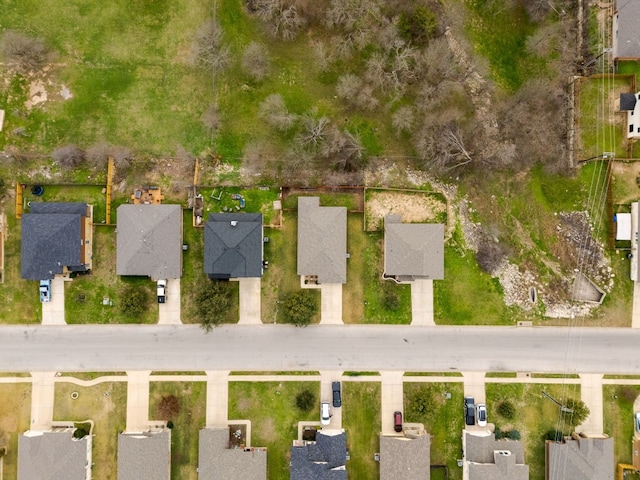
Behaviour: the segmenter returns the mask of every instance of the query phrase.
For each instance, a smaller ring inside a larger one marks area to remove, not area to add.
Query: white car
[[[640,412],[635,412],[634,415],[634,428],[636,433],[640,433]]]
[[[477,425],[480,427],[485,427],[487,424],[487,412],[486,405],[484,404],[478,404],[477,407]]]
[[[322,402],[321,405],[321,425],[329,425],[331,416],[330,411],[330,406],[329,402]]]
[[[161,304],[166,302],[166,294],[167,280],[163,279],[157,281],[157,301]]]

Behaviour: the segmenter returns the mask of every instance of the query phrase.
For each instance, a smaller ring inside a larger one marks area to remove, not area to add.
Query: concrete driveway
[[[342,284],[321,284],[321,319],[320,324],[343,324],[342,315]]]
[[[473,396],[476,404],[486,403],[485,382],[485,372],[462,372],[464,380],[464,396]],[[461,406],[461,412],[462,410],[462,404]]]
[[[411,325],[435,326],[434,318],[433,297],[433,280],[429,279],[416,279],[411,284],[411,292],[412,318]]]
[[[403,419],[404,421],[403,394],[403,378],[404,372],[400,371],[382,371],[381,374],[381,415],[382,433],[386,435],[393,435],[397,433],[394,430],[394,420],[393,415],[395,411],[399,411],[403,412]]]
[[[590,411],[588,418],[575,430],[581,432],[595,434],[600,434],[604,433],[603,412],[603,374],[580,374],[581,386],[581,400],[586,404]]]
[[[53,420],[54,400],[54,393],[55,389],[54,380],[56,372],[31,372],[32,380],[31,409],[31,417],[30,430],[39,431],[47,431],[51,429]]]
[[[159,304],[159,317],[158,324],[181,324],[181,284],[180,279],[167,279],[166,300],[164,304]]]
[[[206,410],[206,427],[226,427],[228,424],[228,379],[229,371],[206,371],[207,379]]]
[[[320,389],[320,402],[330,402],[331,414],[330,424],[323,428],[331,429],[335,429],[339,430],[342,429],[342,407],[333,408],[333,400],[332,381],[341,381],[342,371],[320,371],[321,382]],[[358,408],[355,404],[352,408]],[[319,409],[318,411],[318,417],[320,414]]]
[[[66,325],[65,317],[64,288],[64,278],[57,276],[52,280],[51,289],[51,301],[46,303],[42,303],[42,325]],[[34,290],[33,294],[36,295],[38,292]]]
[[[126,425],[126,432],[140,432],[146,430],[150,424],[149,419],[149,378],[152,371],[127,371],[127,402]]]
[[[239,324],[262,324],[261,315],[261,278],[239,278]]]

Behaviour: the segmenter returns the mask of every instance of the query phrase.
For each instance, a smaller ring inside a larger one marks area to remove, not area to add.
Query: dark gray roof
[[[563,443],[546,442],[548,480],[613,480],[615,467],[614,460],[614,443],[613,438],[579,438],[575,439],[567,438]]]
[[[130,204],[117,207],[117,275],[149,276],[152,280],[181,278],[182,269],[182,211],[180,205],[135,205]]]
[[[414,438],[409,438],[405,436],[390,436],[380,435],[380,480],[429,480],[430,476],[430,435],[420,435]]]
[[[636,95],[631,93],[620,93],[620,111],[633,111],[637,102]]]
[[[71,270],[82,270],[86,269],[82,263],[84,250],[83,223],[87,213],[87,205],[80,203],[61,203],[33,202],[30,208],[31,213],[22,215],[21,250],[21,272],[22,278],[32,280],[52,279],[55,275],[63,273],[63,267],[67,267]]]
[[[385,239],[384,274],[391,276],[401,276],[430,279],[444,279],[444,224],[404,224],[399,222],[399,217],[395,215],[387,215],[385,219]]]
[[[290,472],[290,480],[347,480],[347,475],[345,467],[346,459],[346,435],[344,432],[334,435],[328,435],[318,431],[316,435],[316,443],[308,444],[304,446],[293,446],[291,449]]]
[[[220,213],[209,215],[209,219],[205,225],[204,272],[212,278],[235,278],[262,277],[262,256],[263,240],[262,215],[257,213]]]
[[[245,451],[241,449],[229,449],[229,428],[206,428],[199,431],[199,446],[198,475],[199,480],[237,479],[250,480],[267,480],[267,449],[253,449],[253,451]]]
[[[18,441],[18,480],[84,480],[91,465],[91,436],[86,436],[81,440],[73,439],[72,430],[61,432],[28,432],[19,436]]]
[[[466,446],[465,451],[465,461],[469,462],[469,480],[529,480],[529,466],[524,464],[524,452],[523,445],[518,441],[503,439],[497,441],[493,435],[471,435],[467,431],[465,439]]]
[[[156,433],[147,432],[143,433],[119,433],[118,438],[118,480],[170,480],[171,441],[170,430],[164,430]]]
[[[317,275],[319,283],[346,283],[347,213],[346,207],[320,207],[318,197],[298,197],[298,242],[297,275]]]
[[[638,34],[638,30],[640,23],[640,3],[636,0],[616,0],[616,12],[614,16],[614,27],[613,38],[614,58],[640,58],[640,38]]]

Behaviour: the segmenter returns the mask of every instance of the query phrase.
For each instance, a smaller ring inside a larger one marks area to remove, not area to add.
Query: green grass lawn
[[[289,453],[293,440],[297,438],[297,421],[319,420],[319,413],[318,408],[314,408],[307,412],[303,412],[297,409],[295,403],[297,394],[305,390],[309,390],[314,393],[319,403],[319,382],[260,382],[256,383],[238,382],[229,382],[229,418],[234,420],[243,419],[249,419],[252,423],[252,446],[268,448],[267,462],[269,480],[289,480]]]
[[[126,398],[127,389],[126,382],[108,383],[100,384],[90,387],[86,387],[65,383],[55,383],[54,421],[83,421],[89,419],[94,421],[92,460],[93,465],[92,476],[95,480],[117,480],[117,447],[118,433],[126,428]],[[79,396],[75,400],[71,398],[71,392],[78,392]]]
[[[545,480],[545,470],[544,437],[547,432],[553,430],[560,430],[567,434],[572,429],[560,416],[559,407],[541,394],[543,390],[556,399],[571,398],[580,399],[580,385],[570,385],[520,384],[521,383],[499,384],[486,383],[486,392],[488,415],[488,422],[493,423],[503,431],[514,429],[521,433],[521,440],[524,446],[524,453],[525,463],[529,465],[530,473],[529,480]],[[516,408],[516,414],[513,420],[502,418],[497,412],[498,406],[502,400],[509,400]]]
[[[365,272],[364,251],[366,247],[366,238],[363,231],[363,214],[349,213],[347,219],[347,251],[350,255],[347,261],[347,283],[343,285],[342,293],[343,321],[346,323],[363,323],[364,319],[364,289],[368,282]]]
[[[374,453],[379,452],[379,443],[378,436],[381,430],[380,403],[381,386],[379,382],[342,382],[343,395],[342,400],[342,424],[347,433],[347,443],[350,453],[350,459],[347,463],[347,474],[351,480],[367,480],[379,477],[379,466],[374,460]]]
[[[14,384],[0,384],[0,402],[3,406],[0,410],[0,441],[7,440],[7,449],[7,453],[3,458],[3,471],[5,479],[13,479],[17,478],[17,474],[18,436],[28,430],[30,425],[31,387],[31,383],[18,383]]]
[[[163,396],[175,395],[179,401],[180,408],[176,418],[170,419],[174,425],[171,431],[171,477],[187,480],[197,480],[198,476],[197,471],[199,446],[198,442],[200,429],[204,427],[206,422],[206,382],[150,382],[150,389],[149,414],[150,419],[158,420],[157,407]]]
[[[616,465],[617,463],[633,464],[633,454],[632,439],[634,434],[633,405],[635,400],[640,394],[640,387],[635,385],[603,385],[604,432],[614,439],[614,452]]]
[[[462,383],[416,383],[404,382],[404,421],[423,423],[426,431],[431,435],[431,464],[446,464],[449,469],[449,479],[454,480],[461,480],[463,471],[457,466],[457,459],[461,457],[461,434],[464,422],[462,409],[464,392]],[[425,414],[419,415],[412,411],[411,402],[418,391],[422,391],[421,395],[426,395],[429,399],[429,409]]]

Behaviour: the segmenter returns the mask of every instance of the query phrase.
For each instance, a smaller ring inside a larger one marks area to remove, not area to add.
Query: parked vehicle
[[[640,433],[640,412],[635,412],[634,415],[634,428],[636,433]]]
[[[167,280],[163,279],[157,281],[157,300],[159,304],[162,304],[166,302],[166,294]]]
[[[470,426],[475,424],[475,402],[474,398],[469,396],[464,398],[465,422],[465,424]]]
[[[342,406],[341,405],[341,386],[340,382],[336,381],[337,382],[332,382],[333,402],[333,407],[337,408]]]
[[[330,404],[327,402],[322,402],[321,405],[321,425],[329,425],[331,416],[330,411]]]
[[[402,432],[403,426],[402,414],[400,411],[396,411],[395,413],[394,411],[394,431],[400,433],[398,432]]]
[[[52,280],[49,279],[45,280],[41,280],[39,286],[39,290],[40,300],[43,304],[44,303],[50,302],[51,298],[51,281]]]
[[[484,404],[478,404],[477,407],[477,425],[481,427],[485,427],[487,424],[487,412],[486,405]]]

